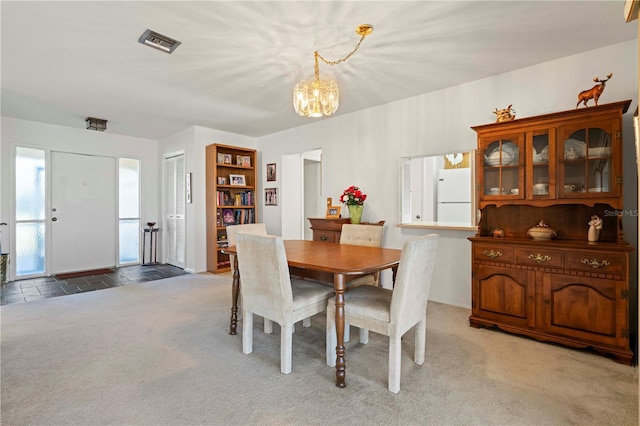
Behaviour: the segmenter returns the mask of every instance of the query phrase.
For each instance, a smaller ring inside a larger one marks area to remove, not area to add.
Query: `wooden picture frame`
[[[265,188],[265,206],[277,206],[278,204],[278,199],[277,188]]]
[[[341,206],[327,206],[326,214],[326,218],[328,219],[332,218],[337,219],[341,217],[340,211],[341,213]]]
[[[234,203],[234,202],[230,191],[223,191],[223,197],[222,202],[223,200],[223,205],[227,206],[235,204]]]
[[[235,186],[246,186],[246,180],[245,175],[230,174],[229,177],[230,181],[230,185]]]
[[[229,208],[230,209],[222,209],[222,220],[224,225],[231,225],[236,224],[236,220],[234,212],[234,210]]]
[[[276,181],[276,163],[270,163],[266,165],[267,181]]]

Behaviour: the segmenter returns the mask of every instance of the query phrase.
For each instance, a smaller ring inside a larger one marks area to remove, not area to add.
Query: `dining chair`
[[[264,223],[253,223],[251,224],[246,224],[230,225],[226,226],[227,242],[229,246],[236,246],[236,235],[239,233],[244,233],[256,235],[267,235],[266,226]],[[272,325],[270,321],[265,319],[264,322],[264,329],[265,333],[270,333],[272,329]],[[235,258],[234,255],[229,255],[230,264],[233,269]],[[238,301],[238,305],[241,313],[241,294]]]
[[[243,331],[242,344],[244,354],[253,352],[253,314],[258,315],[280,324],[281,331],[280,356],[282,373],[289,374],[292,369],[292,340],[295,322],[307,319],[325,310],[328,300],[334,296],[334,289],[307,281],[290,278],[284,243],[281,237],[254,235],[241,233],[236,236],[237,255],[243,260],[239,262],[239,268],[242,279],[241,292],[243,300]]]
[[[347,224],[343,224],[340,239],[340,244],[345,244],[372,247],[382,247],[382,242],[383,226],[375,225]],[[362,276],[348,282],[348,288],[354,288],[361,285],[379,285],[379,273]]]
[[[362,344],[368,343],[368,330],[372,331],[389,337],[388,374],[388,388],[391,392],[398,393],[400,389],[401,367],[401,348],[402,336],[415,325],[414,362],[419,365],[424,364],[426,341],[426,321],[427,303],[432,280],[432,274],[435,262],[438,238],[438,234],[430,234],[424,237],[406,241],[403,248],[393,290],[371,286],[360,286],[345,292],[345,322],[359,327],[366,332],[360,334]],[[326,335],[326,362],[328,366],[335,366],[337,341],[335,323],[335,303],[333,298],[328,300]]]
[[[382,247],[382,241],[383,226],[379,225],[343,224],[341,229],[340,244],[345,244],[372,247]],[[351,289],[363,285],[368,285],[379,286],[379,282],[380,272],[374,273],[358,277],[347,282],[347,289]],[[345,323],[344,342],[350,341],[350,323]],[[380,223],[385,224],[384,221]]]

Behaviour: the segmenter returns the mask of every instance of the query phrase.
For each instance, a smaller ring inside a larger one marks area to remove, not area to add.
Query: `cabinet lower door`
[[[472,309],[473,317],[482,320],[496,321],[496,323],[521,327],[535,327],[535,272],[525,270],[479,265],[475,269],[473,281],[473,304]]]
[[[561,335],[585,341],[620,347],[628,347],[628,314],[627,299],[622,297],[624,293],[624,282],[620,281],[588,277],[551,274],[545,274],[543,281],[543,307],[544,326],[547,331],[556,335]]]

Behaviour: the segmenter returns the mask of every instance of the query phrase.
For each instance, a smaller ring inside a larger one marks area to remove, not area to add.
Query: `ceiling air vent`
[[[141,36],[138,41],[141,43],[165,52],[170,54],[182,43],[171,38],[155,32],[151,30],[147,29]]]

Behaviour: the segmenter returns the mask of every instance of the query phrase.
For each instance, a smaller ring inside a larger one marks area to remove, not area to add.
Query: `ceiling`
[[[334,75],[342,91],[337,116],[636,38],[638,25],[624,22],[624,1],[449,1],[283,1],[279,2],[197,1],[11,2],[1,1],[1,113],[6,116],[85,129],[85,118],[91,116],[109,120],[107,132],[157,140],[194,125],[255,137],[331,118],[310,119],[297,116],[292,106],[292,89],[298,80],[313,76],[313,51],[318,50],[327,60],[337,60],[352,50],[359,39],[354,28],[363,23],[373,24],[374,31],[348,61],[332,67],[320,63],[320,75]],[[183,42],[171,55],[138,43],[138,39],[147,28]],[[610,72],[606,65],[593,64],[593,76]]]

